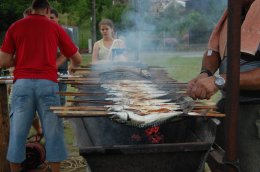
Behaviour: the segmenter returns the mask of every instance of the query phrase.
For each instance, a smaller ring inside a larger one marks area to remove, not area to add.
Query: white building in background
[[[113,5],[118,4],[128,4],[130,0],[112,0],[112,3]]]
[[[161,12],[165,10],[169,5],[179,6],[186,7],[186,2],[189,0],[149,0],[152,2],[152,6],[151,8],[153,12]]]

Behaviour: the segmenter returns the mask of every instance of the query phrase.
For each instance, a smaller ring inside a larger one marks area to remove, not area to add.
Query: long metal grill
[[[212,118],[203,118],[206,117],[219,117],[224,115],[214,112],[214,106],[204,105],[202,103],[194,101],[185,95],[186,83],[180,83],[169,77],[167,73],[163,68],[143,65],[139,63],[115,63],[111,64],[90,65],[77,70],[76,76],[64,78],[59,81],[70,84],[78,90],[74,92],[58,93],[62,95],[75,96],[67,101],[73,105],[64,107],[51,107],[60,117],[73,118],[71,119],[75,132],[80,153],[87,161],[92,172],[100,172],[104,171],[111,172],[142,172],[147,171],[151,172],[162,171],[166,172],[175,171],[191,172],[190,171],[202,172],[204,163],[206,159],[211,146],[215,138],[216,124]]]

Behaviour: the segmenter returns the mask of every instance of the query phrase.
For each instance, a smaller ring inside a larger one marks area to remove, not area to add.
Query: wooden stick
[[[226,116],[226,115],[221,113],[215,112],[209,112],[205,114],[198,114],[194,115],[196,114],[192,115],[184,115],[187,116],[194,117],[192,116],[197,117],[209,117],[218,118],[222,118]],[[197,111],[192,111],[195,112]]]
[[[57,111],[52,111],[60,117],[68,118],[71,117],[107,117],[109,116],[107,112],[105,111],[61,111],[55,110]]]
[[[87,67],[85,68],[73,68],[71,69],[77,71],[86,70],[91,70],[91,68]]]
[[[109,109],[107,108],[102,106],[98,107],[100,106],[53,106],[49,108],[52,110],[66,111],[69,110],[74,110],[78,111],[76,110],[91,111],[105,111]]]
[[[73,78],[73,77],[68,78],[64,77],[65,78],[60,78],[59,81],[86,81],[84,82],[89,81],[94,81],[98,82],[101,80],[98,78],[93,78],[87,77],[89,78],[83,77],[77,77]]]
[[[59,82],[66,84],[81,85],[100,85],[100,83],[96,82],[82,82],[70,80],[62,80]]]
[[[79,74],[91,74],[93,72],[91,71],[77,71],[74,73]]]
[[[196,105],[195,104],[194,109],[200,110],[198,109],[214,109],[214,111],[217,107],[214,105]]]
[[[13,80],[11,80],[5,79],[7,80],[0,80],[0,84],[13,84]]]
[[[206,114],[205,117],[221,117],[222,118],[226,116],[225,114],[220,113],[216,113],[212,112],[211,114],[210,112]],[[203,114],[202,117],[204,116]]]
[[[114,103],[112,101],[98,100],[67,100],[67,102],[76,103],[91,103],[100,104],[111,105]]]
[[[98,117],[111,116],[108,112],[108,111],[76,111],[64,110],[66,111],[58,110],[54,110],[56,111],[52,111],[56,114],[58,114],[59,117],[77,117]],[[215,117],[213,118],[220,117],[225,117],[225,114],[223,114],[215,112],[209,112],[205,114],[200,113],[196,114],[185,114],[179,116],[181,117]]]
[[[79,93],[77,92],[58,92],[56,93],[64,96],[86,96],[101,95],[105,95],[108,93],[104,92],[91,92],[87,93],[83,92],[84,93],[80,92]]]

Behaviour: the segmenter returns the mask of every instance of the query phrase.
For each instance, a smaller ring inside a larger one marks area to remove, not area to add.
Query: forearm
[[[64,55],[60,55],[56,60],[56,64],[57,68],[64,63],[67,59]]]
[[[243,90],[260,90],[260,68],[256,68],[258,69],[250,70],[252,71],[242,72],[240,74],[240,89]]]
[[[217,70],[220,65],[221,60],[218,52],[211,51],[207,51],[204,53],[201,70],[200,74],[188,83],[187,90],[187,94],[193,98],[194,99],[209,99],[216,91],[216,87],[214,84],[214,77],[211,76],[217,71]]]
[[[0,68],[6,68],[13,67],[14,65],[14,60],[13,55],[0,51]]]
[[[75,69],[79,67],[80,67],[80,65],[82,61],[82,57],[80,53],[78,51],[77,53],[73,55],[70,59],[70,64],[68,68],[70,74],[73,73],[75,73]]]
[[[97,61],[97,56],[93,54],[92,57],[92,63],[96,63]]]
[[[207,50],[204,54],[202,64],[201,71],[205,70],[209,70],[213,75],[216,72],[220,65],[221,61],[220,57],[218,52]]]
[[[82,61],[82,57],[80,53],[78,52],[75,54],[70,58],[71,66],[73,68],[79,67]]]
[[[197,81],[199,79],[211,76],[216,72],[220,65],[221,61],[220,57],[218,52],[213,52],[215,51],[210,52],[209,53],[208,50],[204,53],[201,68],[201,72],[195,78],[189,82],[189,87],[192,87]]]
[[[94,63],[98,61],[97,59],[98,53],[97,54],[97,49],[98,48],[94,47],[92,55],[92,63]]]

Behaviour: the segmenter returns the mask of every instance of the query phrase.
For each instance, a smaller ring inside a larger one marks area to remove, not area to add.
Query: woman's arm
[[[92,63],[94,63],[98,61],[98,54],[99,46],[97,41],[94,45],[93,49],[92,58]]]

